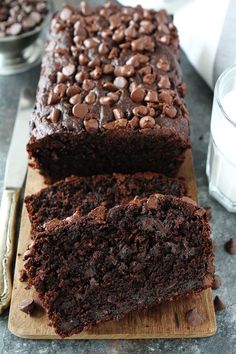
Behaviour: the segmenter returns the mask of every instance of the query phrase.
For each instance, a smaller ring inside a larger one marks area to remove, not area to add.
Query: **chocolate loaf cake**
[[[92,8],[83,2],[79,10],[67,5],[51,22],[49,40],[43,60],[35,107],[30,124],[30,138],[27,147],[32,166],[39,169],[49,183],[71,175],[86,176],[113,172],[128,173],[147,171],[159,172],[175,176],[184,157],[184,153],[190,145],[189,136],[189,121],[188,114],[184,101],[185,89],[179,61],[179,41],[177,31],[170,16],[164,11],[145,10],[140,5],[135,8],[118,6],[108,2],[103,6]]]
[[[71,215],[76,211],[84,215],[102,203],[106,207],[110,208],[118,204],[128,202],[136,196],[147,197],[154,193],[171,194],[175,196],[181,197],[186,194],[186,187],[183,179],[177,178],[169,178],[157,173],[144,172],[131,175],[111,174],[113,175],[100,175],[89,177],[79,177],[73,176],[59,182],[42,190],[38,193],[25,198],[25,202],[31,223],[32,227],[32,231],[37,230],[42,230],[44,223],[54,219],[63,219]]]
[[[104,321],[120,319],[132,310],[140,310],[164,301],[168,301],[178,297],[200,291],[212,285],[214,271],[212,245],[210,238],[210,230],[205,210],[193,204],[186,197],[182,199],[172,196],[152,195],[148,198],[140,199],[136,198],[125,206],[116,206],[110,209],[101,206],[82,217],[76,214],[62,221],[50,221],[43,232],[38,233],[25,255],[25,268],[29,277],[29,284],[34,286],[43,305],[47,311],[50,323],[62,338],[91,328],[91,326]]]

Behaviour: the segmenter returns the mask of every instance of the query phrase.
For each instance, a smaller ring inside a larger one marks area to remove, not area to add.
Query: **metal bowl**
[[[23,34],[12,36],[8,36],[0,38],[0,75],[9,75],[18,73],[23,72],[38,64],[40,62],[43,49],[44,45],[42,39],[39,38],[42,32],[47,26],[54,10],[54,8],[52,0],[48,0],[48,12],[41,24],[30,31],[22,33]]]

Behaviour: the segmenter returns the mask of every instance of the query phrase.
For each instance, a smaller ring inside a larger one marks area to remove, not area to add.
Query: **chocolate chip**
[[[53,90],[54,92],[54,93],[58,94],[61,99],[65,94],[67,87],[65,84],[61,83],[60,83],[56,85]]]
[[[202,317],[199,313],[197,309],[198,308],[194,308],[186,312],[185,317],[185,318],[189,325],[194,326],[198,326],[200,325],[204,322]]]
[[[59,109],[55,108],[53,108],[52,112],[50,114],[50,118],[53,123],[57,123],[59,120],[61,115],[61,111]]]
[[[89,92],[87,96],[85,98],[85,102],[89,104],[93,104],[96,100],[96,94],[93,92]]]
[[[71,18],[72,14],[72,10],[68,7],[65,7],[65,9],[64,7],[60,13],[60,18],[64,21],[66,21]]]
[[[150,90],[149,90],[146,95],[144,99],[145,101],[150,102],[158,102],[158,95],[156,91]]]
[[[131,65],[126,65],[122,66],[119,66],[115,68],[114,73],[117,76],[130,77],[134,75],[135,71],[134,67]]]
[[[145,106],[141,105],[139,106],[138,106],[134,108],[133,109],[132,111],[135,116],[141,117],[147,115],[148,111],[148,108]]]
[[[94,88],[95,86],[95,85],[94,81],[86,79],[87,80],[84,80],[82,87],[84,90],[88,91]]]
[[[22,30],[22,25],[19,23],[15,23],[11,25],[7,30],[7,34],[11,35],[15,36],[13,35],[18,35]]]
[[[105,65],[104,65],[103,69],[103,73],[106,74],[112,74],[114,72],[114,68],[111,64],[107,64]]]
[[[114,14],[116,15],[112,15],[109,19],[110,25],[110,29],[114,29],[120,27],[121,23],[121,18],[119,14]]]
[[[117,87],[111,82],[106,82],[102,83],[103,88],[107,90],[111,91],[115,92],[113,91],[117,91]]]
[[[130,86],[129,84],[129,90],[131,94],[138,86],[139,85],[135,82],[131,82]]]
[[[33,311],[34,312],[36,305],[33,299],[26,299],[22,301],[18,304],[18,308],[23,312],[29,315],[32,315]]]
[[[42,18],[42,16],[38,12],[30,10],[32,11],[30,14],[31,19],[33,20],[35,24],[39,24],[41,22]]]
[[[177,111],[175,107],[170,105],[165,105],[163,108],[163,112],[170,118],[175,118],[177,113]]]
[[[131,47],[133,51],[141,51],[141,52],[146,50],[150,51],[154,51],[155,45],[151,37],[147,36],[144,36],[140,38],[132,41],[131,43]]]
[[[81,103],[82,99],[81,95],[79,94],[75,94],[77,95],[72,96],[69,101],[72,105],[74,105],[78,103]]]
[[[103,124],[103,128],[106,130],[113,130],[115,127],[115,121],[113,121]]]
[[[76,95],[77,93],[78,95],[81,91],[81,89],[78,85],[74,84],[74,85],[68,87],[66,91],[67,98],[68,96],[69,98]]]
[[[134,116],[129,122],[128,120],[128,125],[133,129],[135,129],[139,127],[139,118],[136,116]]]
[[[87,104],[82,104],[78,103],[73,107],[72,112],[74,116],[81,119],[85,117],[88,112],[88,108]]]
[[[118,57],[118,48],[114,47],[110,52],[108,56],[108,59],[114,59]]]
[[[161,70],[166,71],[166,72],[170,70],[170,62],[169,64],[168,60],[161,58],[160,58],[156,65],[157,68]]]
[[[152,69],[151,66],[146,66],[142,68],[139,70],[140,75],[144,76],[147,75],[151,74],[152,73]]]
[[[127,124],[128,124],[128,120],[124,118],[120,118],[119,120],[116,120],[115,125],[116,128],[126,128]]]
[[[154,31],[155,27],[153,23],[150,21],[146,20],[142,20],[140,23],[140,27],[139,32],[142,33],[146,34],[150,34]]]
[[[225,249],[228,253],[232,255],[236,255],[236,239],[230,238],[230,240],[225,243]]]
[[[69,64],[62,69],[62,73],[66,76],[70,76],[74,74],[75,72],[75,65],[71,64]]]
[[[143,77],[143,82],[149,85],[152,85],[155,81],[156,77],[155,74],[148,74]]]
[[[122,110],[118,109],[114,109],[113,112],[113,114],[116,120],[123,118],[124,118],[124,112]]]
[[[149,116],[155,117],[156,113],[154,108],[153,107],[149,107],[148,110],[148,115],[151,115]]]
[[[159,98],[159,100],[161,103],[165,103],[170,104],[174,101],[173,100],[171,93],[168,91],[161,91],[158,96]]]
[[[135,69],[136,68],[140,67],[140,65],[148,62],[149,61],[149,57],[147,55],[139,54],[140,53],[136,54],[127,60],[126,64],[129,65],[133,65]]]
[[[95,80],[99,80],[101,78],[102,74],[102,69],[99,67],[97,67],[92,71],[90,73],[91,78]]]
[[[101,103],[99,104],[106,105],[112,105],[118,101],[119,99],[119,95],[114,93],[110,93],[106,96],[100,97],[99,102]]]
[[[140,127],[141,129],[148,128],[153,128],[155,125],[155,119],[153,117],[149,116],[145,116],[141,118],[139,122]]]
[[[169,28],[168,27],[165,23],[159,23],[158,27],[158,31],[168,35],[170,32]]]
[[[57,75],[57,83],[63,83],[67,81],[69,79],[68,76],[67,76],[60,72],[58,72]]]
[[[215,296],[214,300],[214,304],[215,312],[221,311],[225,309],[226,307],[226,306],[222,299],[220,298],[222,297],[216,296]]]
[[[83,83],[83,81],[89,77],[88,73],[86,72],[78,72],[75,76],[75,78],[76,82],[81,83],[79,84]]]
[[[80,54],[79,57],[79,61],[80,65],[87,65],[89,61],[89,58],[84,54]]]
[[[105,43],[101,43],[98,48],[98,52],[101,54],[103,54],[103,55],[108,53],[110,51],[109,48]]]
[[[47,104],[50,105],[57,103],[60,99],[59,95],[53,92],[50,92],[48,98]]]
[[[84,123],[85,128],[88,133],[93,134],[97,132],[99,128],[99,127],[98,123],[96,119],[88,119],[90,120],[85,120]]]
[[[81,12],[84,16],[88,16],[92,14],[92,10],[88,3],[86,1],[82,1],[80,5]]]
[[[212,285],[212,289],[215,290],[219,288],[220,288],[221,284],[221,280],[219,276],[217,275],[215,275],[214,280]]]
[[[134,26],[132,25],[133,26],[129,26],[125,31],[125,36],[132,38],[136,38],[138,35],[138,33]]]
[[[114,86],[119,89],[123,89],[124,88],[128,85],[128,81],[123,77],[122,76],[118,76],[114,81]]]
[[[168,76],[164,75],[166,76],[161,76],[161,77],[158,83],[158,86],[161,88],[169,89],[171,86],[171,84]]]
[[[141,87],[138,87],[132,91],[130,96],[133,101],[136,102],[141,102],[143,101],[146,94],[145,89]]]
[[[87,49],[96,48],[98,46],[98,42],[97,42],[96,38],[89,38],[84,40],[84,45]]]

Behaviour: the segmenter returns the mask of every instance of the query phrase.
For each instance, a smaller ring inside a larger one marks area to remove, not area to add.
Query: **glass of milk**
[[[206,170],[209,182],[209,193],[226,208],[229,212],[236,212],[236,64],[224,71],[217,81],[214,92],[214,97],[211,121],[210,138],[208,153]]]

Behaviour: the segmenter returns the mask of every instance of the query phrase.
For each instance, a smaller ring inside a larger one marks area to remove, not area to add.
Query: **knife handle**
[[[14,253],[14,241],[15,229],[17,213],[17,207],[19,199],[20,191],[19,189],[4,189],[1,203],[0,216],[0,315],[9,306],[11,298],[12,288],[12,284],[11,267],[13,259]]]

